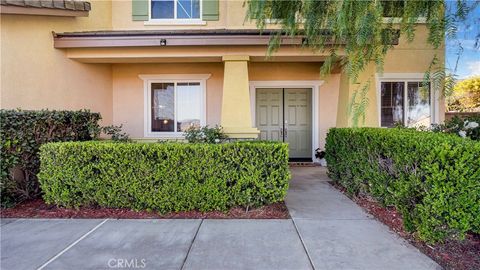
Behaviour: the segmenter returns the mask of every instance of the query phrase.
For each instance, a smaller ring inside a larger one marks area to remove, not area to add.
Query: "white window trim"
[[[179,0],[173,0],[174,2],[174,18],[170,19],[156,19],[152,18],[151,6],[152,0],[148,0],[148,8],[149,20],[144,22],[144,25],[148,26],[163,25],[206,25],[206,21],[203,21],[202,15],[203,13],[203,0],[200,0],[200,10],[199,12],[200,18],[190,19],[177,19],[177,1]]]
[[[319,110],[319,90],[324,81],[320,80],[312,80],[308,81],[249,81],[250,95],[250,101],[252,120],[252,126],[256,128],[256,88],[308,88],[312,89],[312,149],[311,156],[313,162],[316,162],[315,153],[314,149],[319,147],[319,121],[320,117]]]
[[[378,117],[378,126],[381,127],[381,82],[402,82],[405,84],[404,93],[404,107],[407,103],[407,95],[408,97],[407,84],[409,82],[423,82],[425,73],[385,73],[381,74],[376,72],[375,76],[376,80],[377,107]],[[430,124],[437,124],[440,122],[439,111],[439,105],[440,95],[432,89],[433,82],[430,81],[430,110],[432,119]],[[404,113],[404,121],[408,120],[407,119],[407,109],[405,106]]]
[[[208,78],[210,78],[211,74],[155,74],[157,75],[149,74],[140,74],[139,76],[144,82],[144,138],[158,138],[167,139],[169,138],[180,139],[184,137],[182,132],[155,132],[151,130],[151,111],[150,107],[151,101],[151,97],[150,93],[152,83],[183,83],[187,82],[191,83],[193,82],[200,83],[200,87],[202,92],[202,113],[200,121],[200,125],[206,125],[206,82]],[[177,103],[175,98],[175,107]],[[176,106],[174,111],[178,110]]]

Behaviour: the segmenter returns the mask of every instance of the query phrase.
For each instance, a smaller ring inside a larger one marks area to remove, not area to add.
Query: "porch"
[[[83,32],[54,34],[54,47],[64,51],[66,57],[77,62],[96,65],[101,64],[112,65],[112,122],[116,125],[123,125],[124,129],[132,138],[144,140],[173,139],[181,138],[184,129],[193,124],[210,126],[221,125],[230,138],[274,140],[289,142],[291,157],[314,160],[314,149],[324,146],[328,128],[351,125],[348,115],[348,104],[355,87],[344,73],[335,73],[327,77],[320,77],[320,69],[326,55],[301,48],[302,37],[282,37],[282,47],[271,57],[267,57],[267,46],[270,38],[269,33],[261,33],[257,30],[179,30],[174,31],[127,31]],[[378,114],[376,106],[368,106],[365,125],[378,126]],[[376,95],[375,87],[371,87],[367,97],[375,104]],[[371,69],[364,75],[374,77]]]

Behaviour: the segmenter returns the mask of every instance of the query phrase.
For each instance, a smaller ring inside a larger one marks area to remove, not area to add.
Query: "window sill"
[[[151,139],[185,139],[185,137],[183,133],[165,132],[145,132],[144,137],[144,138]]]
[[[200,20],[187,20],[169,19],[163,20],[159,19],[155,20],[156,19],[153,19],[149,21],[145,21],[144,24],[146,26],[156,26],[175,25],[206,25],[207,23],[206,21]]]

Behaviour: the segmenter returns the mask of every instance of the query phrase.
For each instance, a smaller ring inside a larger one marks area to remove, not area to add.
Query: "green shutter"
[[[218,21],[219,19],[219,0],[203,0],[202,5],[202,19],[205,21]]]
[[[132,20],[135,21],[145,21],[149,20],[149,13],[148,9],[149,5],[148,1],[151,1],[149,0],[132,0]]]

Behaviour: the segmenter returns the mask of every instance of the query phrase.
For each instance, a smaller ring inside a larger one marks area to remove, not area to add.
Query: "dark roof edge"
[[[167,31],[161,30],[143,30],[121,31],[93,31],[77,32],[53,33],[55,38],[82,37],[102,37],[143,36],[200,36],[204,35],[213,36],[268,36],[279,33],[286,36],[286,33],[278,30],[268,30],[246,29],[234,29],[236,30],[228,29],[203,29],[201,30],[171,30]]]
[[[86,1],[75,0],[71,1],[61,0],[6,0],[0,0],[0,5],[3,7],[12,7],[25,8],[54,10],[77,11],[85,11],[87,12],[91,10],[91,3]]]

